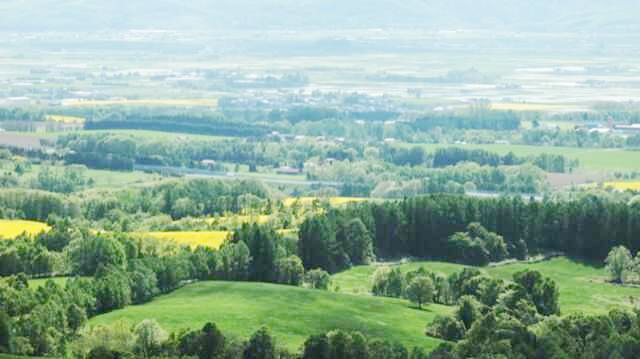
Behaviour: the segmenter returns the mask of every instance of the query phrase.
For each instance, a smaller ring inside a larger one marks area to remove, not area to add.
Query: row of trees
[[[524,200],[520,197],[482,198],[440,194],[405,199],[401,201],[379,203],[373,202],[360,204],[332,211],[320,217],[308,219],[302,228],[319,223],[327,223],[320,228],[330,228],[339,220],[360,219],[372,237],[374,253],[380,258],[412,257],[460,261],[464,263],[482,264],[507,258],[524,258],[528,253],[563,252],[567,255],[601,261],[607,256],[609,249],[617,245],[625,245],[633,251],[640,249],[640,244],[636,234],[640,229],[640,207],[633,203],[594,195],[586,195],[570,199]],[[326,262],[314,262],[316,258],[325,257],[317,251],[312,251],[309,258],[303,259],[329,270],[335,269]],[[302,230],[299,237],[302,245],[321,235],[311,231]],[[493,234],[489,238],[483,230],[478,237],[474,228],[468,228],[469,224],[476,222]]]
[[[112,113],[101,118],[93,117],[88,120],[85,125],[85,129],[92,130],[117,129],[126,129],[149,130],[184,133],[217,135],[220,136],[240,136],[245,137],[262,136],[269,132],[269,127],[253,123],[245,123],[227,120],[221,113],[202,113],[198,114],[184,113],[152,115],[148,115],[139,113]]]
[[[248,180],[238,181],[228,181],[213,179],[186,179],[165,182],[138,188],[100,190],[84,196],[63,195],[46,191],[25,189],[6,189],[0,192],[0,207],[12,218],[20,218],[45,221],[51,216],[66,218],[83,218],[93,221],[108,220],[112,221],[116,218],[143,214],[152,215],[165,214],[177,219],[189,216],[208,216],[230,212],[237,213],[243,210],[261,209],[267,206],[271,194],[270,189],[260,182]],[[87,183],[82,174],[70,169],[62,175],[46,171],[44,175],[38,177],[38,183],[52,185],[61,190],[65,190],[68,183]]]
[[[578,166],[578,160],[570,160],[559,154],[545,154],[523,157],[516,156],[512,151],[502,157],[496,153],[478,149],[472,150],[455,147],[437,149],[433,157],[433,167],[439,168],[454,165],[461,162],[474,162],[480,165],[488,165],[494,167],[501,165],[508,165],[506,166],[518,165],[529,162],[535,165],[545,171],[560,173],[570,172]]]
[[[486,129],[496,131],[511,131],[518,130],[521,124],[521,120],[515,113],[511,112],[483,110],[477,111],[478,110],[465,113],[461,113],[453,115],[449,114],[431,114],[417,120],[411,124],[415,129],[423,131],[438,127],[442,129]]]
[[[341,194],[347,196],[364,196],[394,198],[399,198],[419,195],[429,193],[462,193],[466,191],[488,191],[506,193],[540,193],[546,189],[546,175],[541,169],[534,165],[528,164],[517,166],[501,166],[497,167],[481,166],[475,163],[461,163],[443,168],[430,168],[422,166],[410,167],[403,167],[366,161],[360,161],[354,162],[344,161],[326,165],[316,166],[307,170],[307,178],[313,180],[337,181],[342,183]]]

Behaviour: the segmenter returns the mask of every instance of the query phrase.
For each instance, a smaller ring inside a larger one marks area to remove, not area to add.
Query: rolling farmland
[[[168,330],[174,331],[185,328],[201,328],[207,321],[215,322],[225,334],[247,338],[263,324],[271,328],[277,342],[291,350],[298,350],[307,336],[335,329],[359,331],[371,338],[381,338],[402,343],[409,347],[418,346],[433,349],[440,341],[434,338],[424,337],[424,326],[438,314],[449,314],[454,308],[438,305],[428,305],[422,311],[408,307],[407,300],[358,296],[302,288],[262,283],[230,282],[201,282],[190,285],[143,305],[132,306],[90,319],[89,325],[106,324],[122,319],[136,323],[148,318],[156,318],[161,325]]]

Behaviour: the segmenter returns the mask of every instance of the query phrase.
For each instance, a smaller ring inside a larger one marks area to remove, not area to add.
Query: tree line
[[[478,112],[470,111],[467,113],[453,114],[431,114],[418,119],[410,125],[418,130],[425,131],[438,127],[442,129],[483,129],[497,131],[511,131],[518,130],[521,124],[521,120],[517,115],[512,112],[504,111],[489,111],[487,110]]]
[[[633,252],[637,252],[640,246],[636,233],[640,232],[640,207],[634,203],[592,195],[586,195],[570,199],[524,200],[520,197],[482,198],[455,195],[438,194],[380,203],[364,203],[332,211],[321,216],[308,219],[302,228],[313,226],[317,231],[300,231],[301,246],[308,243],[325,248],[336,248],[331,230],[341,221],[360,219],[371,236],[374,254],[379,258],[411,257],[454,261],[469,264],[482,264],[507,258],[522,258],[530,254],[558,251],[571,256],[600,261],[606,257],[610,248],[617,245],[625,245]],[[310,258],[305,260],[321,264],[323,268],[332,271],[338,261],[327,261],[326,252],[315,250],[309,252]],[[336,254],[343,255],[347,251],[339,250]]]
[[[189,216],[208,216],[230,212],[237,213],[244,209],[259,209],[264,207],[271,196],[270,189],[260,182],[251,180],[229,181],[214,179],[183,179],[172,181],[166,181],[158,184],[122,190],[116,189],[101,190],[86,196],[67,195],[34,189],[5,189],[0,192],[0,207],[7,218],[16,218],[46,221],[51,216],[86,219],[90,221],[98,221],[103,220],[112,221],[117,218],[131,220],[130,216],[146,214],[146,216],[165,214],[177,219]],[[37,181],[49,179],[48,174]]]
[[[544,154],[522,157],[516,156],[512,151],[503,156],[496,153],[478,149],[473,150],[454,147],[448,148],[441,148],[437,149],[433,157],[433,167],[439,168],[457,164],[461,162],[474,162],[480,165],[488,165],[494,167],[501,165],[513,166],[529,162],[547,172],[563,173],[570,172],[579,165],[577,160],[569,160],[562,155],[554,154]]]

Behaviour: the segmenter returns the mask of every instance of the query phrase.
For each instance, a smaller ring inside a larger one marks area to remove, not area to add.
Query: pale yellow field
[[[280,229],[276,231],[279,234],[283,236],[291,234],[296,234],[300,231],[297,229]]]
[[[573,106],[551,104],[529,103],[493,103],[489,106],[492,110],[503,111],[535,111],[566,110],[573,109]]]
[[[46,118],[47,121],[51,121],[56,122],[67,124],[84,124],[86,120],[84,119],[86,118],[72,116],[56,115],[47,115]]]
[[[207,247],[215,249],[219,249],[225,241],[231,237],[233,233],[229,231],[177,231],[173,232],[138,232],[137,234],[144,237],[154,238],[159,240],[172,242],[181,246],[186,245],[192,248],[201,247]],[[276,231],[279,235],[295,234],[299,231],[296,229],[281,229]]]
[[[20,235],[26,233],[31,235],[35,235],[40,233],[49,231],[50,227],[45,223],[33,221],[23,220],[6,220],[2,219],[0,222],[0,237],[4,239],[14,239]]]
[[[222,225],[238,224],[251,223],[266,224],[273,218],[269,215],[237,215],[235,216],[228,216],[214,217],[206,218],[205,221],[209,224],[214,224],[214,223]]]
[[[622,182],[606,182],[602,185],[606,188],[610,188],[621,191],[630,190],[636,191],[640,191],[640,182],[624,182],[620,181]]]
[[[179,245],[187,245],[193,248],[198,247],[207,247],[217,249],[226,241],[230,234],[228,231],[204,231],[200,232],[190,231],[178,232],[148,232],[138,233],[141,235],[161,240],[165,240],[173,242]]]
[[[314,197],[287,197],[281,202],[287,207],[291,207],[296,201],[300,204],[306,206],[312,205],[315,200],[323,200],[322,198]],[[329,200],[330,205],[335,206],[343,205],[349,203],[365,202],[370,199],[366,198],[356,197],[330,197]]]
[[[143,106],[194,106],[217,107],[218,103],[218,99],[124,99],[102,100],[80,100],[75,99],[71,100],[65,100],[63,103],[64,106],[77,107],[86,107],[103,106],[120,105]]]

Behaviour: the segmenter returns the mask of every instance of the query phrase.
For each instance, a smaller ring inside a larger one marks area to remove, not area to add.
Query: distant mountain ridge
[[[640,14],[640,0],[540,0],[532,1],[510,0],[256,0],[1,0],[0,5],[0,31],[87,31],[141,29],[164,29],[205,31],[243,29],[283,29],[294,30],[317,29],[371,28],[470,29],[484,29],[498,31],[519,31],[622,32],[640,29],[636,19]]]

